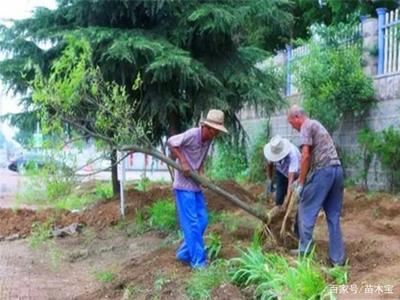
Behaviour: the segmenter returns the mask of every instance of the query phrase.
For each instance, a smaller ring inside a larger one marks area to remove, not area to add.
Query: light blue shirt
[[[294,144],[290,143],[290,151],[288,155],[279,161],[274,163],[277,170],[285,176],[288,177],[289,172],[290,173],[299,173],[300,168],[301,154],[299,150]]]

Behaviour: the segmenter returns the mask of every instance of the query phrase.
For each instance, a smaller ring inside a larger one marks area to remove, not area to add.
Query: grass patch
[[[220,235],[219,235],[215,233],[209,233],[206,239],[206,247],[207,253],[209,260],[213,260],[217,259],[221,251],[222,247],[222,243]]]
[[[326,274],[321,271],[322,267],[313,259],[312,255],[308,257],[298,258],[295,262],[290,262],[282,256],[271,253],[263,253],[260,247],[249,248],[245,251],[239,249],[240,257],[231,260],[232,268],[230,273],[232,281],[239,286],[243,287],[254,286],[254,297],[264,299],[319,299],[330,296],[330,291]]]
[[[207,268],[194,271],[189,279],[186,284],[186,292],[188,296],[192,299],[210,299],[211,293],[213,289],[220,286],[224,282],[228,282],[229,280],[227,269],[228,265],[227,261],[223,260],[216,260],[207,267]]]
[[[71,194],[71,195],[59,199],[51,202],[52,206],[56,209],[61,210],[81,210],[85,207],[99,200],[88,195],[83,195],[79,196]]]
[[[42,223],[33,223],[32,226],[31,234],[28,239],[28,244],[29,244],[31,248],[35,249],[39,248],[45,244],[47,240],[51,238],[51,230],[53,222],[53,220],[49,218],[46,222]]]
[[[53,270],[57,269],[61,260],[63,256],[61,250],[57,246],[54,240],[52,238],[51,231],[53,223],[53,219],[49,219],[43,223],[32,223],[32,229],[31,234],[28,239],[29,246],[33,249],[41,249],[49,260],[50,265]]]
[[[112,281],[116,278],[116,274],[114,272],[107,270],[103,270],[95,272],[95,278],[100,282],[104,283],[108,283]]]
[[[139,294],[143,292],[143,289],[140,287],[132,285],[129,285],[124,288],[123,295],[121,299],[122,300],[131,300],[136,299],[136,298]]]

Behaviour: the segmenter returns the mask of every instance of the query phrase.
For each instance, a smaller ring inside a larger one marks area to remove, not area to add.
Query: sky
[[[32,12],[36,7],[41,6],[47,7],[53,10],[56,6],[56,0],[16,0],[8,1],[0,0],[0,23],[8,25],[9,23],[4,21],[12,19],[20,19],[29,18],[32,14]],[[13,113],[21,111],[21,109],[18,105],[18,96],[14,97],[5,93],[5,89],[0,80],[0,116],[9,113]],[[11,139],[16,132],[16,128],[11,128],[8,124],[0,123],[0,130],[3,132],[7,139]]]

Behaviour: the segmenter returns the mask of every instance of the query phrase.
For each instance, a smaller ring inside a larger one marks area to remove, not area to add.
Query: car
[[[62,162],[57,161],[53,158],[40,153],[29,153],[20,156],[15,159],[8,164],[8,169],[15,172],[20,172],[36,170],[47,168],[50,170],[54,170],[66,172],[72,172],[72,169]]]

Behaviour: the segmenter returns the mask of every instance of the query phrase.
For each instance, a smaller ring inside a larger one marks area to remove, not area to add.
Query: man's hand
[[[301,185],[297,179],[296,181],[292,183],[291,187],[294,193],[295,192],[299,197],[302,191],[304,186],[303,185],[302,183]]]
[[[185,161],[181,163],[182,169],[183,169],[183,173],[185,177],[189,177],[191,169],[190,168],[189,164]]]

